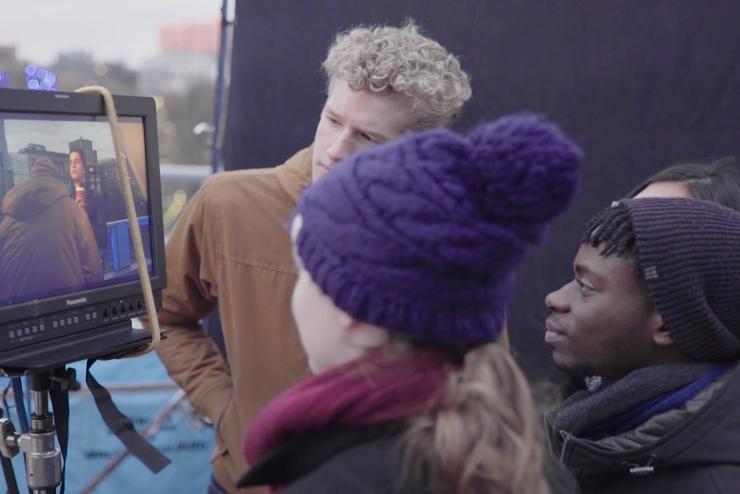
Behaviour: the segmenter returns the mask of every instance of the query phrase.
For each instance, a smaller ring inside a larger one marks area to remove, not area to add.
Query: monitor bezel
[[[157,132],[156,107],[154,98],[138,96],[113,96],[118,116],[141,118],[143,122],[148,198],[150,218],[152,259],[153,267],[150,277],[152,290],[162,290],[166,284],[166,272],[164,252],[164,235]],[[0,113],[17,113],[33,115],[66,116],[88,116],[105,117],[106,113],[102,96],[94,94],[26,90],[20,89],[0,89]],[[37,299],[0,307],[0,325],[47,315],[70,309],[69,301],[85,298],[85,302],[74,307],[81,307],[142,293],[141,283],[137,276],[135,280],[70,292],[66,294]]]

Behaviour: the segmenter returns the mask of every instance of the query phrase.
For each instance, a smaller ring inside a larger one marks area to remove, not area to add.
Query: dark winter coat
[[[67,188],[54,169],[35,165],[30,179],[9,191],[2,202],[3,219],[0,223],[0,302],[20,301],[41,296],[55,294],[102,280],[102,268],[96,240],[86,213],[69,195]]]
[[[740,370],[737,365],[717,381],[702,391],[682,407],[653,417],[637,428],[626,433],[598,440],[589,440],[571,435],[564,431],[554,431],[548,421],[550,445],[553,451],[576,477],[583,493],[614,494],[687,494],[740,493]]]
[[[255,485],[269,484],[286,486],[277,491],[281,494],[304,494],[320,492],[326,494],[355,493],[393,494],[394,453],[403,425],[396,422],[364,427],[339,427],[317,431],[307,434],[272,451],[251,468],[246,478]]]
[[[277,448],[252,467],[245,479],[254,484],[276,483],[287,486],[279,490],[278,494],[344,494],[348,493],[367,494],[392,494],[400,492],[407,494],[451,494],[447,486],[406,485],[400,490],[396,484],[399,474],[399,463],[398,446],[405,426],[401,423],[387,423],[364,427],[341,427],[314,432]],[[579,489],[572,476],[554,460],[546,464],[546,471],[552,494],[575,494]]]

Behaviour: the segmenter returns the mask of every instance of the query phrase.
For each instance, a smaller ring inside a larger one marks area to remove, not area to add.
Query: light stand
[[[61,451],[55,445],[56,431],[53,414],[49,411],[49,392],[51,388],[51,371],[46,371],[36,371],[28,374],[28,385],[31,392],[34,408],[31,418],[31,426],[27,433],[17,434],[13,425],[8,418],[0,418],[0,454],[7,458],[12,458],[22,450],[25,456],[27,484],[30,491],[34,494],[55,494],[57,486],[61,484]]]

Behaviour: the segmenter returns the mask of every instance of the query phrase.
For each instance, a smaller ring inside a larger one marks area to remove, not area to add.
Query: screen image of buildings
[[[120,186],[118,166],[115,158],[99,159],[91,140],[81,137],[68,143],[69,150],[63,151],[49,150],[45,145],[31,142],[14,152],[8,152],[7,148],[0,141],[0,198],[4,198],[11,189],[30,179],[32,165],[40,158],[48,158],[57,169],[70,193],[70,197],[75,198],[75,188],[69,171],[69,155],[73,150],[81,153],[86,166],[85,180],[86,200],[85,209],[93,229],[104,266],[106,278],[130,271],[131,267],[123,267],[114,261],[113,248],[117,245],[120,249],[121,241],[115,242],[111,241],[110,223],[120,224],[127,216],[123,192]],[[126,159],[126,164],[137,216],[140,218],[149,216],[148,205],[131,169],[130,163]],[[146,255],[149,259],[151,248],[149,240],[148,228],[143,228],[142,233]]]

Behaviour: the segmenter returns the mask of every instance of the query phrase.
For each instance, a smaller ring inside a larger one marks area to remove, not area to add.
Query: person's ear
[[[387,330],[355,319],[344,311],[339,313],[339,326],[344,330],[347,341],[355,348],[368,349],[377,348],[384,345],[390,340],[390,336]]]
[[[662,316],[658,312],[656,309],[650,317],[650,321],[649,321],[653,342],[660,347],[668,347],[676,345],[676,342],[672,336],[668,327],[664,324]]]

